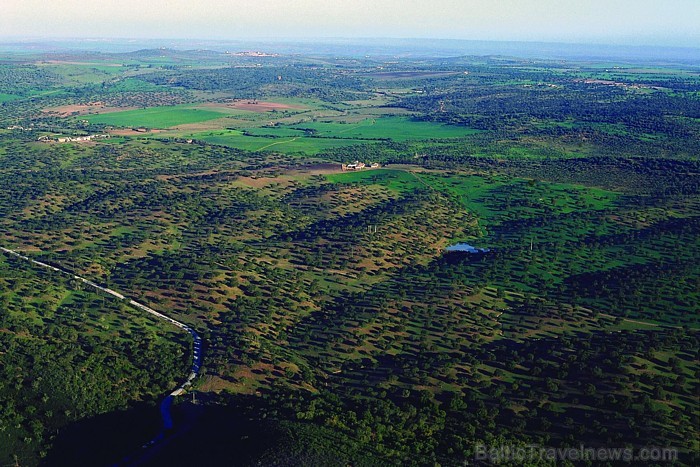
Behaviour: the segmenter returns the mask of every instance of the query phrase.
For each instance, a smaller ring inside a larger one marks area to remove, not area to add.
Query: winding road
[[[164,438],[167,431],[173,429],[173,423],[170,410],[174,397],[183,394],[200,372],[202,357],[202,340],[195,330],[185,324],[156,311],[145,305],[127,297],[120,293],[57,267],[30,258],[16,251],[0,247],[0,251],[14,256],[38,266],[52,270],[69,276],[84,283],[93,288],[123,301],[128,300],[128,304],[143,311],[168,322],[188,332],[192,337],[194,342],[193,347],[192,362],[189,374],[183,383],[165,397],[161,404],[160,408],[163,424],[161,432],[154,438],[141,447],[145,449],[156,444]]]

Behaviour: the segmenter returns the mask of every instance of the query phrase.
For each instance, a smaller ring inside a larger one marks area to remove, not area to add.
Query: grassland
[[[523,179],[507,177],[475,175],[469,176],[462,175],[448,176],[440,174],[422,173],[417,175],[426,183],[436,190],[453,194],[466,208],[478,213],[484,225],[515,219],[526,219],[549,211],[556,214],[566,214],[579,211],[583,209],[602,210],[611,208],[620,194],[611,191],[598,188],[567,184],[543,183],[530,179]],[[525,205],[515,205],[504,208],[508,196],[521,199],[525,198],[531,201]]]
[[[387,169],[369,169],[361,171],[353,172],[348,172],[340,174],[328,175],[325,177],[331,182],[341,184],[369,186],[374,185],[380,185],[398,193],[412,192],[422,187],[420,179],[414,174],[405,170]]]
[[[50,63],[39,64],[39,68],[47,69],[60,76],[67,84],[82,85],[96,83],[100,83],[111,78],[121,75],[124,71],[120,64],[112,63],[88,63],[90,64],[78,63],[54,62]]]
[[[0,93],[0,103],[12,101],[15,100],[23,98],[20,96],[10,94],[6,94]]]
[[[264,120],[266,126],[246,126],[236,130],[193,133],[177,133],[182,137],[186,137],[251,151],[270,150],[286,153],[298,153],[315,154],[336,148],[361,144],[371,144],[381,141],[400,141],[434,139],[453,139],[475,134],[473,130],[440,124],[414,121],[399,117],[379,117],[375,118],[362,118],[359,122],[349,123],[343,120],[328,122],[305,122],[301,124],[282,124],[270,127],[268,118]]]
[[[273,137],[259,136],[249,136],[238,130],[229,130],[225,131],[187,134],[184,136],[211,143],[254,152],[261,151],[270,151],[290,154],[295,153],[302,153],[310,155],[340,147],[368,143],[364,140],[313,138],[301,136],[284,135],[284,131]]]
[[[146,92],[165,91],[169,89],[163,86],[159,86],[136,78],[124,78],[112,83],[109,87],[109,91],[113,93],[136,92]]]
[[[306,123],[291,127],[304,131],[310,131],[319,137],[332,138],[385,139],[396,141],[457,138],[477,133],[477,131],[462,127],[426,122],[422,122],[400,117],[382,117],[380,118],[368,118],[356,123],[318,122]]]
[[[111,126],[131,128],[134,127],[161,128],[169,128],[177,125],[195,123],[226,117],[225,113],[209,110],[200,109],[189,106],[171,106],[169,107],[159,107],[137,110],[133,110],[97,115],[88,115],[83,118],[92,123],[98,123]]]

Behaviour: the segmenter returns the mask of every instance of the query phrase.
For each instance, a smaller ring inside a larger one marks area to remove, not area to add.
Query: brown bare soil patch
[[[208,375],[204,377],[204,381],[201,385],[199,390],[203,392],[220,392],[226,389],[230,389],[234,384],[227,381],[217,376]]]
[[[205,104],[204,107],[221,108],[226,108],[240,110],[244,110],[263,113],[266,112],[270,112],[274,110],[306,110],[305,107],[275,102],[244,100],[235,100],[229,102]]]
[[[108,106],[101,102],[92,102],[87,104],[73,104],[43,109],[42,112],[47,114],[61,117],[65,117],[79,115],[90,115],[110,113],[136,109],[139,107],[120,107]]]
[[[242,184],[250,187],[257,188],[262,188],[266,186],[279,181],[279,180],[275,178],[255,177],[240,177],[237,181]]]
[[[301,167],[290,167],[287,171],[288,174],[299,174],[318,175],[339,173],[342,172],[342,168],[341,164],[327,163],[319,163],[317,164],[312,164]]]

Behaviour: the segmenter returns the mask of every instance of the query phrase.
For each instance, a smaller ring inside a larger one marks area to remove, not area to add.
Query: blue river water
[[[162,420],[163,420],[163,430],[169,430],[173,428],[173,423],[170,410],[173,400],[173,395],[168,395],[162,402],[160,407]]]

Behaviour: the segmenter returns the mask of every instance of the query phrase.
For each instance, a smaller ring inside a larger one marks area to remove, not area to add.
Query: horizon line
[[[309,36],[265,37],[261,36],[246,38],[211,38],[199,37],[195,38],[179,37],[157,37],[147,38],[143,37],[89,36],[8,36],[0,35],[0,44],[8,43],[50,42],[73,41],[84,41],[107,42],[111,41],[142,42],[172,41],[181,42],[193,41],[198,42],[248,42],[252,43],[261,42],[280,44],[298,42],[315,43],[324,43],[324,41],[413,41],[426,42],[430,41],[476,43],[505,44],[521,44],[600,47],[617,47],[700,50],[700,46],[685,45],[649,44],[638,44],[622,42],[543,40],[503,39],[479,39],[436,37],[402,37],[380,36]]]

